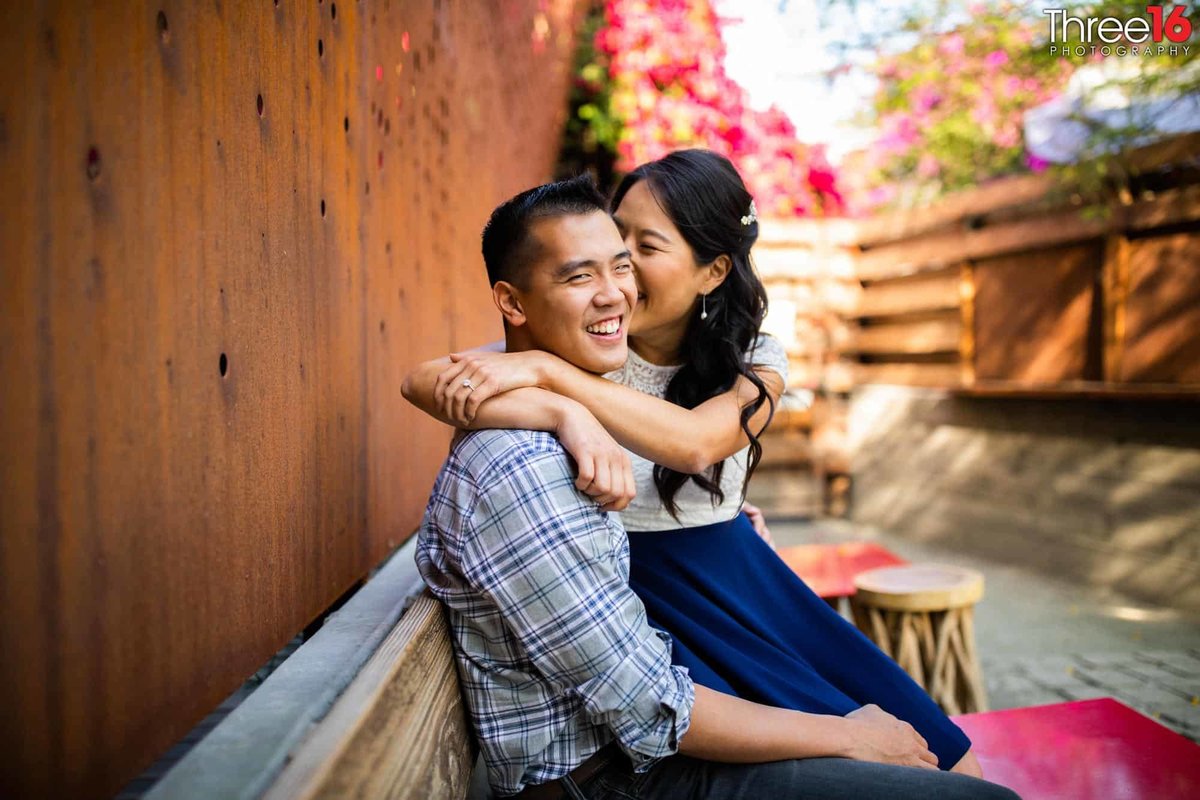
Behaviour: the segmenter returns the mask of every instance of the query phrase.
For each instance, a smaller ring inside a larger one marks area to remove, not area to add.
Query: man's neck
[[[510,353],[538,349],[526,334],[524,328],[515,328],[505,325],[505,351]]]

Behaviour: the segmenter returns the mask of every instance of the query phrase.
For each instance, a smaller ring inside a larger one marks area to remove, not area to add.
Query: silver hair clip
[[[741,225],[748,226],[758,220],[755,203],[752,199],[749,208],[749,214],[741,217]]]

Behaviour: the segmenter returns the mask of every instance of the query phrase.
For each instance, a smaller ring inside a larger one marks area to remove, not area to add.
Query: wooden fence
[[[856,384],[879,382],[952,388],[972,393],[1189,394],[1200,389],[1200,137],[1192,133],[1137,151],[1122,164],[1132,179],[1118,202],[1091,206],[1075,187],[1059,185],[1050,173],[1006,179],[950,197],[929,208],[862,219],[769,222],[757,253],[773,302],[795,318],[774,321],[776,329],[796,329],[791,354],[801,382],[841,392]],[[797,282],[812,301],[796,308]],[[822,336],[805,335],[818,319]]]
[[[399,391],[402,376],[416,361],[499,336],[478,251],[478,232],[495,202],[550,175],[557,153],[572,45],[571,3],[359,2],[328,0],[4,5],[0,13],[0,182],[9,192],[0,230],[3,288],[0,292],[0,475],[0,707],[4,710],[0,796],[107,798],[157,757],[413,531],[448,441],[447,430],[408,407]]]
[[[1200,398],[1200,135],[1190,134],[1138,150],[1119,164],[1131,178],[1119,201],[1092,206],[1077,187],[1061,184],[1050,174],[1005,178],[923,209],[856,220],[767,221],[754,255],[772,302],[767,328],[785,341],[791,357],[791,386],[815,391],[817,401],[807,413],[784,415],[764,442],[766,468],[814,469],[827,495],[807,504],[781,503],[792,514],[847,509],[847,503],[828,484],[851,470],[846,415],[852,388],[871,383],[934,387],[972,396]],[[760,497],[765,503],[784,496],[770,490],[770,472],[760,482]],[[795,484],[781,478],[777,489],[794,493]]]

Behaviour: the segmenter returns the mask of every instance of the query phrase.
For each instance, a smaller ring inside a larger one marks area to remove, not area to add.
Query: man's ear
[[[726,253],[719,256],[705,268],[707,272],[702,287],[702,293],[706,294],[710,293],[720,286],[727,277],[732,267],[732,260]]]
[[[517,288],[507,281],[497,281],[492,288],[494,303],[508,324],[518,327],[525,324],[526,319]]]

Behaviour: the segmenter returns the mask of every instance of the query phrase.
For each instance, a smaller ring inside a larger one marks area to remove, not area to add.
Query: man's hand
[[[568,405],[557,426],[556,433],[563,446],[574,459],[578,467],[577,488],[594,499],[604,511],[620,511],[625,509],[636,493],[631,461],[628,454],[584,406],[567,400]]]
[[[757,534],[773,549],[775,549],[775,544],[765,521],[765,518],[761,509],[747,502],[744,502],[742,509],[749,519]]]
[[[937,769],[937,758],[928,748],[928,744],[911,725],[898,719],[872,704],[864,706],[846,715],[846,719],[852,723],[850,746],[847,756],[852,759],[932,769]]]
[[[530,351],[509,353],[481,351],[450,354],[451,363],[438,376],[434,389],[434,401],[443,415],[458,427],[467,427],[473,420],[480,404],[492,396],[518,388],[538,386],[540,382],[540,369],[545,354],[538,351]]]

